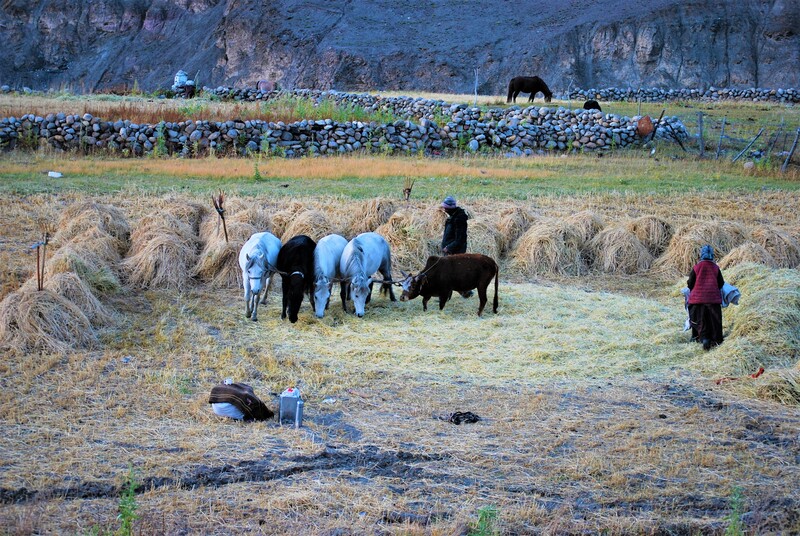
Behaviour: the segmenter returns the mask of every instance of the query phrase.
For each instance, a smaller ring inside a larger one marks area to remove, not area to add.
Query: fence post
[[[698,127],[699,133],[698,131],[699,140],[698,138],[699,148],[699,154],[700,158],[704,158],[704,152],[705,146],[704,148],[703,125],[703,112],[697,112],[698,118]]]
[[[724,133],[726,124],[726,116],[724,116],[722,122],[721,131],[717,149],[716,151],[715,160],[718,160],[720,154],[722,141],[724,137]]]
[[[758,139],[765,129],[762,127],[758,133],[750,142],[732,161],[733,162],[737,161],[755,142]]]
[[[797,146],[798,142],[798,138],[800,138],[800,128],[797,128],[796,135],[794,141],[787,157],[784,163],[781,168],[781,173],[785,172],[792,157]]]

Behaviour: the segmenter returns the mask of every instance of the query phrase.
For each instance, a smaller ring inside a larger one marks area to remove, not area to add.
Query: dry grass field
[[[0,534],[63,534],[788,534],[800,532],[800,223],[797,176],[700,162],[572,155],[509,162],[499,159],[360,158],[269,162],[273,179],[254,184],[250,160],[130,160],[15,154],[0,156],[0,345],[0,386]],[[324,319],[315,318],[306,299],[296,325],[280,319],[280,284],[273,286],[256,324],[246,319],[233,256],[252,230],[268,229],[285,240],[296,233],[381,231],[392,245],[395,272],[421,269],[441,234],[442,219],[435,208],[444,193],[453,193],[470,213],[470,250],[492,254],[500,263],[500,312],[477,317],[477,298],[454,297],[441,312],[433,299],[424,313],[420,300],[393,303],[376,291],[363,319],[344,313],[336,291]],[[727,279],[742,290],[741,302],[724,310],[726,343],[706,353],[682,331],[685,313],[680,291],[699,244],[713,243]],[[298,385],[306,401],[304,427],[279,426],[277,422],[243,423],[216,417],[207,402],[211,387],[227,378],[246,383],[275,411],[281,390]],[[34,243],[43,221],[55,230],[47,255],[44,291],[36,291]],[[222,186],[227,192],[229,244],[223,243],[209,197]],[[397,195],[406,177],[417,177],[414,200],[406,205]],[[469,410],[482,420],[457,426],[447,418]],[[57,166],[66,176],[59,182],[47,182],[42,173]],[[707,180],[689,188],[668,176]]]

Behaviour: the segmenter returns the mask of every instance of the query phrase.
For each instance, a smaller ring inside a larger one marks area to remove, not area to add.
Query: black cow
[[[480,317],[488,300],[487,295],[487,289],[492,279],[495,278],[495,291],[493,303],[493,313],[497,313],[498,301],[499,268],[496,262],[490,257],[480,254],[472,254],[464,253],[444,257],[430,256],[427,261],[425,268],[417,275],[403,273],[405,278],[402,283],[403,291],[401,297],[401,301],[411,300],[421,295],[423,299],[423,309],[427,311],[427,303],[432,296],[439,296],[439,309],[442,310],[454,291],[464,293],[477,288],[480,301],[478,312]]]
[[[281,247],[277,260],[277,267],[282,279],[283,306],[281,318],[285,319],[288,311],[289,321],[294,324],[298,318],[298,313],[302,303],[304,293],[309,293],[313,308],[314,264],[314,252],[316,245],[313,239],[305,235],[300,235],[294,237]]]
[[[599,104],[596,100],[587,100],[583,105],[583,109],[588,110],[595,110],[602,111],[602,110]]]

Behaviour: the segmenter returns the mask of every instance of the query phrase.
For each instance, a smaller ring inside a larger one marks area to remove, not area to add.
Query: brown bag
[[[275,415],[255,394],[251,386],[241,383],[233,383],[231,384],[220,384],[213,387],[209,399],[209,404],[218,403],[230,403],[243,413],[245,421],[253,420],[260,421],[266,420],[271,418]]]

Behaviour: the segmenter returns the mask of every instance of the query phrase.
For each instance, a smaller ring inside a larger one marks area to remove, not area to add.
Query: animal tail
[[[493,302],[493,313],[497,314],[498,304],[498,297],[499,275],[499,266],[496,265],[495,280],[495,290]]]
[[[512,102],[513,95],[514,89],[514,83],[513,78],[509,83],[508,87],[507,102],[508,103]]]

